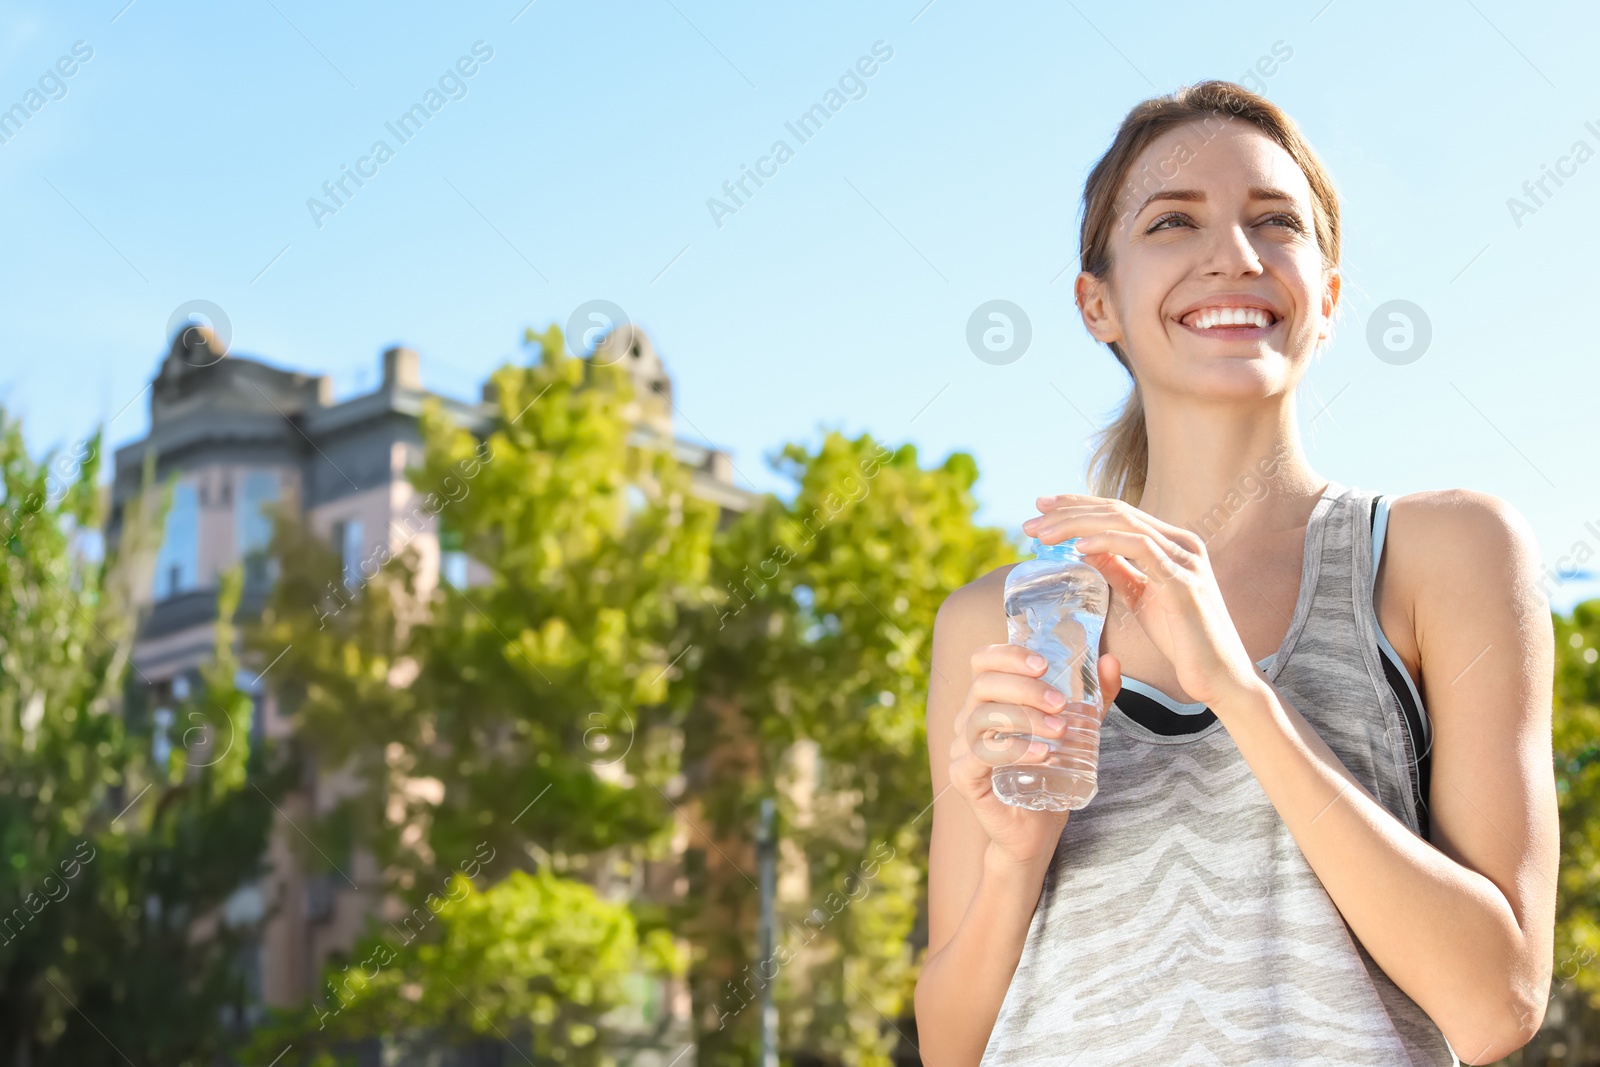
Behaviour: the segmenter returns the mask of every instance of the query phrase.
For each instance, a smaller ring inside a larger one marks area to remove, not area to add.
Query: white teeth
[[[1191,326],[1201,329],[1210,329],[1218,326],[1237,325],[1247,325],[1264,328],[1272,324],[1272,315],[1263,309],[1251,307],[1210,307],[1202,310],[1187,317],[1185,321]]]

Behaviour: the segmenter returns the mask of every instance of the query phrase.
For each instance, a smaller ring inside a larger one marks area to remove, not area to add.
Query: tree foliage
[[[695,783],[707,820],[728,854],[750,839],[749,819],[761,795],[777,795],[787,854],[804,869],[804,894],[778,903],[778,942],[771,961],[754,958],[755,888],[743,871],[711,854],[702,896],[688,902],[678,921],[701,935],[694,982],[702,1064],[749,1063],[759,1038],[758,1012],[744,1010],[769,981],[780,1010],[782,1047],[839,1056],[851,1064],[884,1064],[901,1037],[893,1024],[909,1013],[917,965],[910,944],[925,888],[930,786],[924,708],[933,622],[943,598],[975,575],[1016,557],[1002,531],[974,524],[976,466],[969,455],[957,453],[926,469],[909,443],[890,449],[870,437],[828,432],[815,450],[789,443],[768,460],[797,487],[789,501],[768,498],[718,537],[714,552],[715,599],[694,619],[697,653],[679,686],[687,707],[685,763],[707,769]]]
[[[357,786],[312,835],[355,839],[378,859],[388,895],[410,901],[437,880],[441,864],[484,845],[503,857],[488,877],[538,870],[537,895],[505,893],[519,908],[564,906],[592,892],[582,882],[590,856],[623,848],[664,855],[672,829],[672,805],[665,793],[678,764],[661,722],[686,606],[701,603],[717,507],[690,494],[690,476],[665,441],[642,439],[631,431],[637,402],[626,369],[569,357],[558,329],[528,336],[538,346],[528,366],[504,365],[492,378],[495,413],[482,438],[431,403],[421,415],[422,463],[406,472],[418,492],[417,510],[402,519],[400,552],[383,551],[349,588],[332,553],[286,510],[277,517],[273,548],[281,573],[250,642],[261,651],[288,649],[276,670],[296,731],[323,764],[344,769]],[[463,588],[430,584],[418,532],[439,527],[484,570],[485,579]],[[528,1007],[536,1001],[509,995],[487,997],[504,1025],[532,1024],[535,1043],[582,1060],[581,1027],[563,1028]],[[663,936],[660,915],[637,910],[638,937],[655,953]],[[428,969],[443,957],[418,951],[401,968],[428,989]],[[604,962],[568,952],[576,983]],[[614,916],[595,922],[616,927],[622,945],[631,936]],[[589,914],[611,916],[610,905],[592,905]],[[564,922],[556,911],[537,921]]]
[[[238,953],[248,932],[219,923],[219,908],[259,870],[278,783],[249,739],[250,701],[237,687],[229,622],[239,600],[239,574],[230,574],[220,589],[216,657],[189,698],[175,709],[170,754],[158,764],[149,709],[127,695],[128,654],[137,624],[137,607],[170,493],[145,488],[125,514],[120,539],[108,552],[98,549],[105,499],[97,489],[101,436],[35,462],[26,453],[19,423],[0,413],[0,462],[5,478],[0,518],[0,763],[0,1057],[19,1065],[106,1063],[124,1056],[172,1064],[207,1064],[226,1044],[246,997]]]
[[[657,929],[642,937],[627,906],[600,899],[592,888],[548,872],[514,870],[487,891],[478,891],[471,878],[495,858],[492,850],[473,859],[412,912],[395,922],[374,922],[350,953],[341,953],[327,968],[327,1002],[275,1013],[271,1024],[254,1033],[245,1060],[321,1066],[350,1061],[355,1043],[380,1034],[399,1044],[461,1045],[483,1038],[514,1041],[519,1051],[558,1063],[582,1065],[604,1063],[601,1036],[605,1015],[628,1002],[627,981],[636,974],[679,974],[684,964],[668,933]]]
[[[1600,600],[1591,600],[1577,605],[1569,616],[1555,616],[1556,656],[1553,744],[1562,835],[1555,951],[1554,981],[1584,991],[1594,1008],[1600,1008],[1600,661]]]

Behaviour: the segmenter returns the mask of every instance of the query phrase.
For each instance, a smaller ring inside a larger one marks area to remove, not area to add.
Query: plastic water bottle
[[[1096,793],[1102,713],[1098,672],[1099,644],[1109,605],[1109,587],[1100,573],[1083,559],[1073,538],[1052,546],[1033,539],[1035,559],[1018,564],[1007,576],[1004,593],[1009,643],[1025,646],[1049,663],[1041,679],[1065,695],[1066,704],[1059,712],[1067,722],[1062,738],[1037,737],[1030,733],[1000,732],[996,739],[1024,738],[1050,746],[1044,762],[997,766],[992,772],[992,786],[999,799],[1014,806],[1047,811],[1077,810],[1087,805]]]

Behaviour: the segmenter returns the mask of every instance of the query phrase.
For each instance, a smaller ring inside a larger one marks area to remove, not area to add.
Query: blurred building
[[[333,544],[349,570],[385,542],[394,555],[409,544],[421,552],[423,583],[473,584],[482,566],[441,541],[435,514],[421,508],[403,472],[423,459],[417,416],[431,396],[461,425],[483,436],[496,413],[487,382],[477,403],[425,391],[417,352],[401,346],[382,352],[381,380],[373,391],[335,402],[330,377],[289,371],[230,353],[207,327],[191,325],[178,331],[150,387],[149,433],[116,450],[108,538],[117,539],[125,506],[138,493],[146,454],[154,453],[157,480],[178,476],[149,593],[150,602],[131,657],[157,725],[171,725],[171,707],[199,683],[198,667],[212,656],[218,573],[242,562],[246,577],[240,616],[258,613],[274,577],[266,552],[272,529],[262,504],[292,500],[311,530]],[[228,922],[256,926],[274,900],[277,913],[264,925],[247,962],[259,1004],[297,1004],[319,989],[318,976],[329,952],[350,947],[369,914],[381,906],[380,874],[370,854],[331,857],[341,872],[325,876],[305,871],[299,860],[296,823],[333,808],[345,783],[325,770],[284,801],[269,850],[270,874],[236,892],[225,910]],[[720,506],[723,525],[751,504],[755,495],[734,486],[729,455],[673,436],[671,383],[647,335],[630,325],[611,333],[591,359],[624,363],[634,375],[637,397],[635,435],[669,441],[674,454],[692,473],[692,492]],[[253,696],[252,738],[287,736],[291,729],[272,692],[272,662],[244,662],[237,683]],[[637,1018],[638,1028],[681,1042],[689,1031],[688,991],[673,983],[643,992],[649,1004]]]

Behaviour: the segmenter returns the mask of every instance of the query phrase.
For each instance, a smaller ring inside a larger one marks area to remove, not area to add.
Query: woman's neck
[[[1196,532],[1213,552],[1243,536],[1245,544],[1256,542],[1269,532],[1301,525],[1328,481],[1311,468],[1303,452],[1291,403],[1276,404],[1265,418],[1260,404],[1196,405],[1188,398],[1167,410],[1146,410],[1149,456],[1145,485],[1138,507],[1155,518]]]

